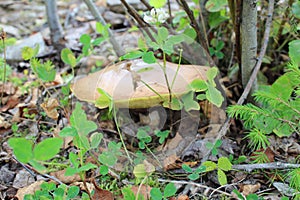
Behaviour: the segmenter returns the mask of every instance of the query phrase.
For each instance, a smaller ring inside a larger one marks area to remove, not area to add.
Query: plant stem
[[[5,33],[3,29],[2,29],[0,37],[2,41],[3,45],[3,57],[4,55],[3,60],[3,82],[1,96],[0,101],[0,105],[5,104],[2,102],[3,98],[5,89],[6,77],[6,49],[5,45],[6,31]]]

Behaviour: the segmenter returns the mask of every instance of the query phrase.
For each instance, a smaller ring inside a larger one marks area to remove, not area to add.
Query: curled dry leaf
[[[169,99],[169,91],[165,80],[163,68],[162,67],[164,62],[160,61],[158,63],[148,64],[140,59],[135,59],[137,60],[126,61],[107,67],[104,69],[90,75],[75,82],[71,87],[71,89],[77,98],[81,100],[95,103],[96,100],[101,96],[97,89],[100,88],[112,97],[116,107],[133,108],[148,108],[160,104]],[[172,94],[179,97],[188,91],[187,87],[189,83],[196,79],[207,80],[206,73],[209,67],[196,65],[180,65],[168,62],[166,62],[166,69],[165,71],[168,78],[169,85],[172,85],[173,79],[175,79],[172,89]],[[104,109],[107,106],[97,106]]]
[[[15,196],[19,199],[24,199],[24,196],[27,194],[34,194],[35,191],[40,189],[40,185],[45,181],[42,180],[38,180],[40,181],[37,181],[25,187],[19,189],[16,195]]]
[[[41,106],[46,113],[48,117],[53,118],[51,119],[57,120],[59,115],[57,111],[58,110],[56,110],[59,105],[58,101],[56,100],[58,99],[51,98],[47,100],[41,104]]]

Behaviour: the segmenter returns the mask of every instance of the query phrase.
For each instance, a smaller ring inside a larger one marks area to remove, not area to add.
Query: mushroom
[[[115,106],[121,108],[149,108],[161,104],[169,99],[169,92],[164,74],[163,65],[163,61],[158,61],[157,63],[149,64],[140,59],[125,61],[110,66],[76,81],[71,87],[71,89],[76,97],[80,100],[94,103],[101,95],[96,88],[100,88],[110,95],[112,98]],[[189,91],[187,86],[195,79],[207,80],[206,73],[209,67],[196,65],[180,65],[168,62],[166,62],[166,67],[165,71],[169,84],[171,87],[172,95],[178,98]]]

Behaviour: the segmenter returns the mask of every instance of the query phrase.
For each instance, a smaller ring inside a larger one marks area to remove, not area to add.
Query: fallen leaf
[[[55,177],[61,181],[62,182],[66,184],[73,183],[77,181],[80,181],[81,179],[79,175],[77,174],[76,174],[72,176],[65,176],[65,170],[66,172],[65,168],[64,170],[57,171],[55,172],[51,172],[50,175]]]
[[[247,195],[255,193],[259,188],[260,190],[261,185],[262,184],[258,183],[253,185],[252,184],[244,185],[241,186],[241,190],[243,195],[247,196]]]
[[[138,186],[132,186],[131,190],[134,192],[134,193],[136,197],[138,193],[139,194],[143,196],[145,200],[151,199],[150,198],[150,192],[152,188],[150,186],[146,185],[142,185]]]
[[[108,190],[104,190],[99,187],[98,186],[95,182],[95,180],[93,180],[93,184],[95,187],[94,195],[92,196],[92,200],[114,200],[113,194],[109,191]]]
[[[51,98],[47,100],[41,104],[41,106],[46,113],[48,117],[50,117],[52,119],[57,120],[59,115],[57,111],[57,106],[58,108],[59,104],[57,100],[58,99]]]
[[[16,195],[15,195],[18,199],[22,200],[20,199],[24,199],[24,196],[27,194],[34,194],[35,191],[40,189],[40,185],[45,181],[41,180],[38,180],[40,181],[37,181],[25,187],[21,188],[18,190]]]

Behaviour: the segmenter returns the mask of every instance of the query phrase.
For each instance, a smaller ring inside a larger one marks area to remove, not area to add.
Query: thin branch
[[[197,40],[201,45],[204,49],[206,55],[209,62],[210,66],[214,66],[214,63],[210,55],[209,56],[209,51],[208,46],[204,37],[202,36],[201,31],[199,25],[196,20],[194,16],[193,12],[189,7],[185,0],[180,0],[182,6],[184,10],[188,16],[190,20],[190,24],[191,26],[195,31],[197,35]]]
[[[106,24],[105,20],[104,19],[101,15],[96,6],[93,2],[92,0],[84,0],[85,3],[91,12],[95,19],[101,23],[101,24],[105,26]],[[110,41],[116,53],[119,57],[125,54],[124,50],[121,47],[115,39],[114,36],[113,32],[108,28],[109,35],[110,37]]]
[[[243,170],[249,172],[250,172],[257,169],[287,169],[296,168],[300,168],[300,164],[283,163],[281,162],[273,162],[271,163],[253,164],[248,164],[234,165],[233,164],[232,169],[239,170]]]
[[[247,97],[250,91],[254,81],[256,78],[260,68],[264,56],[268,45],[269,38],[272,21],[272,17],[274,9],[274,0],[270,0],[269,2],[268,11],[268,16],[266,22],[266,28],[264,33],[263,42],[260,53],[257,60],[256,64],[248,82],[242,94],[237,103],[237,105],[242,105],[245,100]],[[228,129],[231,123],[232,118],[228,117],[223,125],[220,130],[216,138],[215,139],[214,143],[218,140],[219,140],[224,136],[225,136]],[[206,161],[209,157],[211,153],[211,148],[204,156],[201,161],[202,163]]]
[[[146,33],[152,41],[156,41],[155,39],[150,32],[147,27],[150,27],[151,28],[148,23],[145,22],[141,17],[135,10],[135,9],[130,6],[126,1],[127,0],[121,0],[121,2],[124,6],[129,14],[134,18],[141,28],[146,28],[144,29]],[[154,31],[153,28],[152,30]]]
[[[149,11],[153,8],[146,0],[140,0],[146,7]]]

